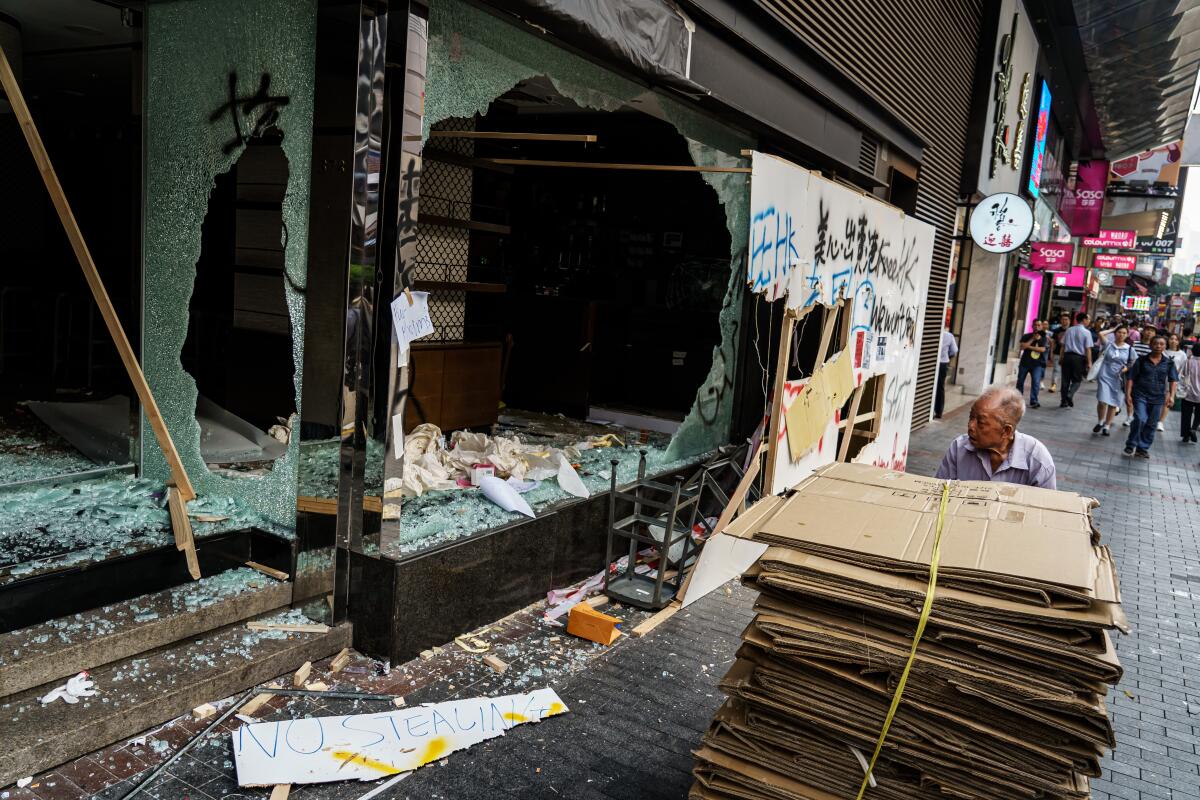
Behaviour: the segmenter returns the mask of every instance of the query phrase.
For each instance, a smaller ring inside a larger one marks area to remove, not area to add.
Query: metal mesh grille
[[[417,253],[414,280],[421,281],[466,282],[468,275],[470,231],[422,221],[418,228],[416,245]],[[470,219],[473,191],[473,172],[471,168],[437,161],[431,157],[425,160],[421,181],[421,215],[456,219]],[[458,290],[437,290],[430,295],[430,314],[435,331],[420,341],[454,341],[465,339],[466,292]],[[431,138],[431,148],[470,157],[475,153],[472,139],[446,138]],[[452,118],[435,124],[432,130],[474,130],[474,119]]]

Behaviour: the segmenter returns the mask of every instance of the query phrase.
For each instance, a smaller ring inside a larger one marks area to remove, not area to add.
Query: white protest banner
[[[374,780],[414,769],[481,742],[499,736],[515,726],[564,713],[569,710],[552,689],[547,688],[524,694],[466,699],[371,714],[304,718],[244,725],[231,734],[239,786],[318,783],[348,780]]]
[[[414,340],[434,332],[434,327],[428,310],[428,293],[413,291],[396,297],[391,304],[394,330],[399,346],[399,367],[406,364],[409,344]]]

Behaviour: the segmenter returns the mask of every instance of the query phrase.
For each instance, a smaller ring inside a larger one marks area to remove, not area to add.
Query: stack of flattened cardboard
[[[1100,776],[1099,758],[1115,744],[1103,697],[1122,672],[1106,630],[1127,628],[1111,557],[1090,520],[1095,501],[1069,493],[998,483],[954,482],[950,488],[941,537],[939,570],[932,608],[899,704],[863,797],[890,800],[913,798],[1087,798],[1090,776]],[[727,696],[697,752],[695,800],[855,800],[910,652],[924,601],[944,482],[863,465],[837,464],[822,469],[784,496],[766,498],[743,514],[726,532],[771,545],[742,580],[761,593],[736,662],[721,684]]]

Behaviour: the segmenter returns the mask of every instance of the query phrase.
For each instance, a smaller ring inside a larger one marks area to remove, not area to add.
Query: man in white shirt
[[[948,329],[943,329],[940,339],[937,385],[934,408],[934,419],[941,419],[944,407],[945,389],[945,384],[951,359],[956,356],[959,350],[955,337]]]

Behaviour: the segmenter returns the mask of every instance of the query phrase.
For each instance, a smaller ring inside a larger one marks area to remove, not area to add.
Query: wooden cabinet
[[[448,432],[457,429],[492,425],[497,421],[501,389],[502,345],[498,342],[460,342],[424,343],[414,342],[410,357],[410,395],[405,411],[406,434],[419,424],[429,422]]]

